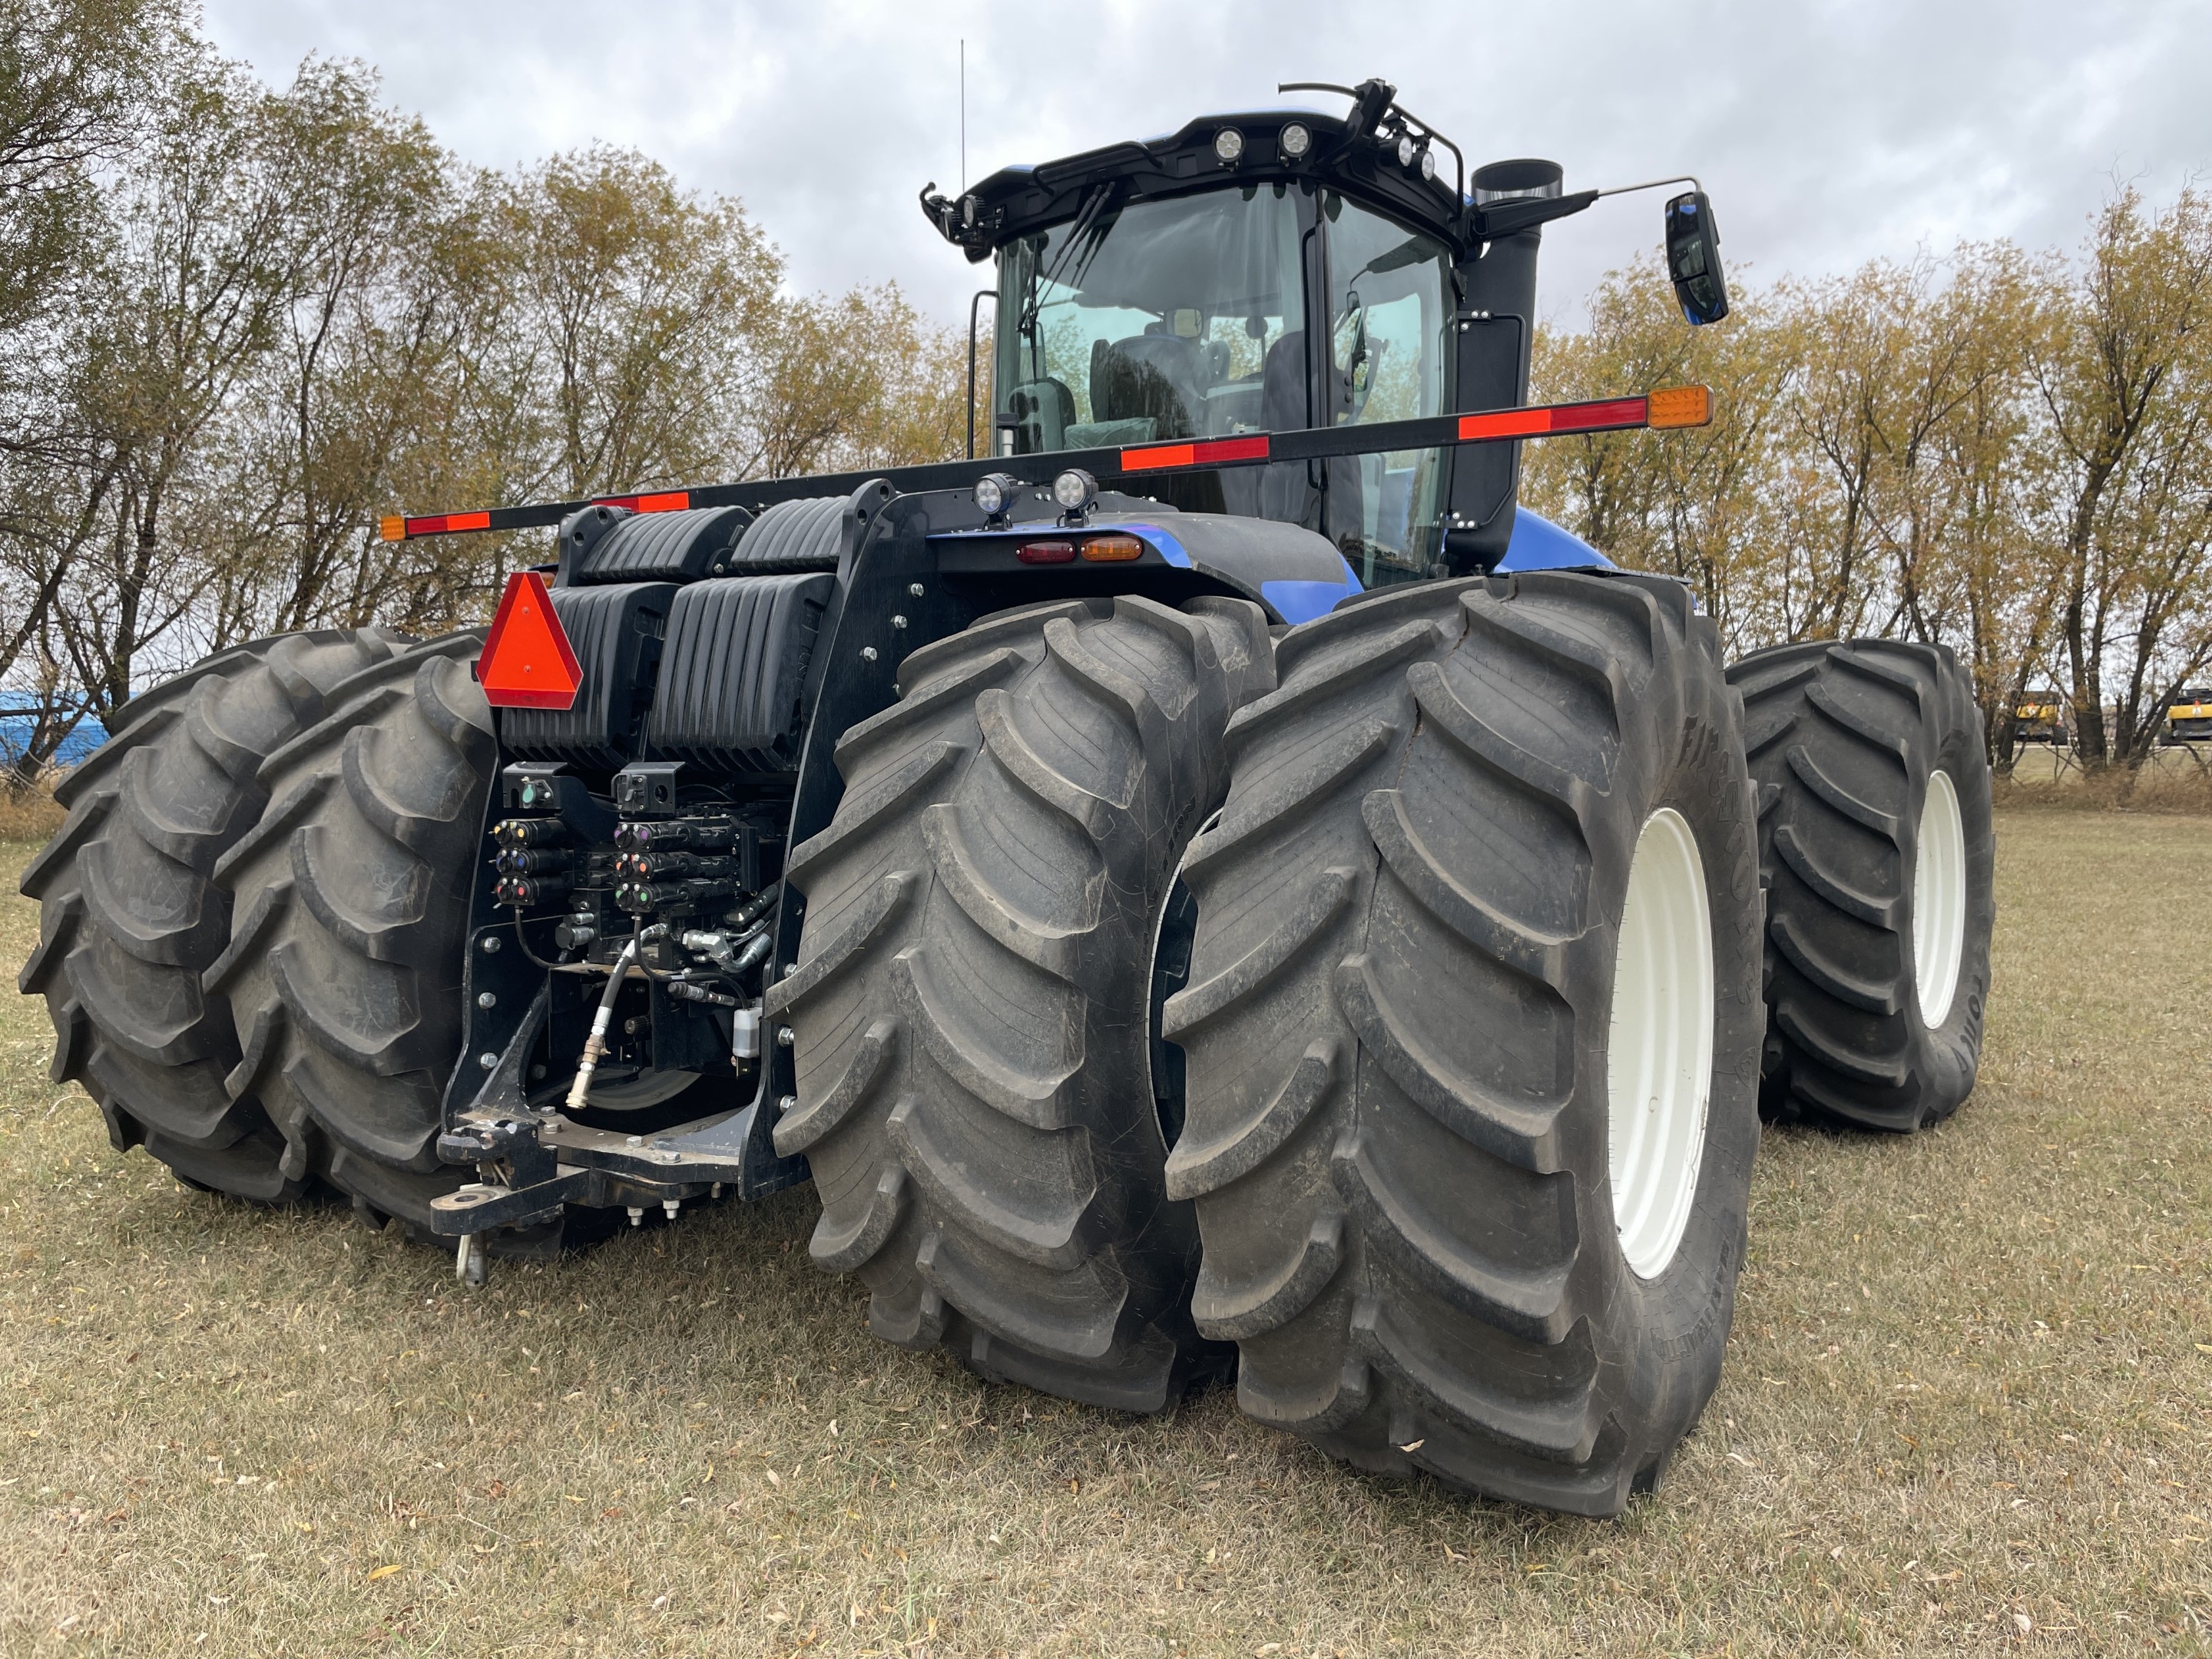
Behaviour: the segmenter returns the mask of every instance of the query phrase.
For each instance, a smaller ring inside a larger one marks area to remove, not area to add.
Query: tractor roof
[[[1475,204],[1461,196],[1456,153],[1438,155],[1432,179],[1399,161],[1397,146],[1407,128],[1394,106],[1377,128],[1358,106],[1351,120],[1303,108],[1281,107],[1200,116],[1168,137],[1116,143],[1046,163],[1007,167],[982,179],[956,201],[924,191],[923,207],[945,237],[976,262],[1021,235],[1068,221],[1078,214],[1101,185],[1115,185],[1121,202],[1279,181],[1319,180],[1436,236],[1464,258],[1474,252],[1483,229]],[[1302,156],[1285,155],[1281,134],[1292,124],[1305,128],[1311,140]],[[1233,129],[1243,140],[1238,159],[1225,163],[1216,152],[1217,137]],[[1424,147],[1434,135],[1416,123],[1413,130]]]

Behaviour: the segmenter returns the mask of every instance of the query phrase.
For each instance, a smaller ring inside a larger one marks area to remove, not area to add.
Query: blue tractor
[[[1243,1408],[1354,1462],[1551,1508],[1606,1515],[1656,1483],[1717,1382],[1762,1110],[1911,1130],[1954,1109],[1972,1085],[1989,969],[1990,785],[1966,677],[1936,647],[1825,641],[1724,664],[1713,624],[1680,582],[1623,571],[1515,503],[1522,441],[1708,419],[1700,387],[1530,408],[1527,391],[1540,227],[1595,202],[1543,161],[1478,167],[1370,80],[1345,113],[1237,112],[922,198],[944,239],[996,274],[989,400],[965,461],[386,521],[386,538],[549,526],[558,556],[512,577],[492,627],[419,643],[374,631],[289,636],[226,652],[137,701],[65,787],[70,822],[24,877],[45,922],[22,984],[46,994],[59,1035],[55,1068],[99,1101],[118,1147],[142,1145],[191,1184],[274,1204],[335,1188],[368,1221],[447,1243],[471,1280],[485,1262],[812,1179],[815,1261],[866,1285],[872,1330],[907,1347],[948,1346],[980,1375],[1117,1410],[1160,1411],[1198,1379],[1232,1378]],[[1727,312],[1711,204],[1694,188],[1667,204],[1669,270],[1690,324]]]

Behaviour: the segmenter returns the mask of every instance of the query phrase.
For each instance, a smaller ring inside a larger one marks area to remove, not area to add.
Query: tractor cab
[[[1525,398],[1539,225],[1589,206],[1597,192],[1565,195],[1557,163],[1513,160],[1467,172],[1455,146],[1398,106],[1387,82],[1333,90],[1353,99],[1346,117],[1285,108],[1204,117],[1164,139],[1117,144],[1049,164],[1003,168],[956,200],[925,190],[923,208],[949,241],[996,267],[987,432],[975,447],[998,458],[1390,422],[1517,405]],[[1414,447],[1188,475],[1160,483],[1158,500],[1182,509],[1260,517],[1318,531],[1344,556],[1363,586],[1494,566],[1511,538],[1517,445],[1474,450]]]
[[[1448,246],[1313,179],[1218,185],[1198,193],[1106,206],[1089,219],[1024,233],[1000,249],[994,434],[1000,454],[1009,455],[1419,418],[1443,412],[1453,298],[1452,255]],[[1261,517],[1321,530],[1345,555],[1365,585],[1420,575],[1431,558],[1443,452],[1431,448],[1187,476],[1163,490],[1161,498],[1184,509]]]

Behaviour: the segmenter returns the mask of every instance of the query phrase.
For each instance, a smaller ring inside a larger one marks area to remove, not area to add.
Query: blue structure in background
[[[87,717],[72,731],[55,757],[55,763],[68,767],[81,763],[105,742],[108,733],[95,718]],[[33,724],[28,718],[0,718],[0,763],[13,760],[30,740]]]

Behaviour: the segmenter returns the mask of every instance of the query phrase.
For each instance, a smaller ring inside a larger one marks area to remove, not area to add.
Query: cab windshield
[[[999,372],[1002,421],[1017,454],[1271,429],[1271,411],[1286,425],[1304,424],[1299,203],[1280,185],[1105,209],[1014,245],[1002,253]],[[1275,398],[1271,410],[1267,371],[1275,363]]]
[[[1443,410],[1450,262],[1443,246],[1336,195],[1273,182],[1118,206],[1102,192],[1069,222],[1002,248],[994,382],[998,453],[1026,454],[1413,417]],[[1149,488],[1185,510],[1234,512],[1304,524],[1329,536],[1368,583],[1425,574],[1443,471],[1437,451],[1421,451],[1165,477]],[[1308,270],[1322,284],[1317,304],[1308,300]]]

